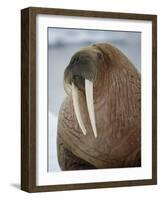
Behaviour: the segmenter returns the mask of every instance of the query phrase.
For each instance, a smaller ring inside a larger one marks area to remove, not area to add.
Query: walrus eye
[[[99,60],[100,59],[102,58],[102,54],[99,52],[97,52],[97,56]]]

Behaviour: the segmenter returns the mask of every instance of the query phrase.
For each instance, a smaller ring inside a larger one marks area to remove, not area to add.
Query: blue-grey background
[[[108,31],[92,30],[76,29],[54,28],[48,28],[48,171],[53,172],[61,170],[58,164],[57,157],[56,141],[57,129],[57,122],[59,109],[62,102],[66,95],[64,91],[63,84],[63,74],[64,70],[68,64],[72,55],[81,48],[89,45],[94,43],[105,42],[109,42],[120,49],[124,54],[126,54],[131,61],[137,68],[140,72],[141,66],[141,33],[137,32]]]

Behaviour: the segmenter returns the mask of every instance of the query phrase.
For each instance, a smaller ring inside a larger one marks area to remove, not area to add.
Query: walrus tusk
[[[78,89],[77,88],[74,84],[73,82],[72,84],[72,93],[73,103],[74,109],[78,123],[84,135],[86,135],[86,130],[83,122],[82,117],[80,110],[79,99]]]
[[[97,132],[95,118],[94,106],[93,97],[93,82],[89,81],[90,80],[85,79],[85,91],[87,104],[87,108],[88,110],[89,116],[91,123],[92,128],[94,133],[95,138],[97,138]]]

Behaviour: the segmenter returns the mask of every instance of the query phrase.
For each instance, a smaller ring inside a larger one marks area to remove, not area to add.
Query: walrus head
[[[99,66],[100,66],[102,62],[103,56],[102,52],[97,48],[93,46],[91,47],[93,48],[89,47],[82,49],[74,54],[71,59],[69,64],[65,70],[64,75],[64,86],[65,90],[68,95],[72,95],[75,114],[80,127],[85,136],[87,131],[86,131],[82,117],[81,111],[80,110],[79,95],[79,91],[84,92],[86,99],[87,107],[91,124],[93,131],[95,137],[97,137],[97,130],[95,120],[95,116],[93,98],[93,88],[95,88],[99,71]]]
[[[64,89],[68,95],[72,95],[74,111],[79,125],[84,135],[87,133],[84,123],[80,107],[80,97],[79,95],[81,91],[86,99],[86,103],[90,121],[91,125],[95,138],[97,138],[97,132],[95,112],[94,105],[94,96],[95,90],[99,89],[103,91],[103,79],[106,75],[106,80],[105,84],[107,85],[107,79],[109,80],[116,76],[117,80],[119,76],[122,72],[122,78],[126,75],[126,71],[131,70],[131,73],[136,73],[135,69],[126,56],[120,51],[116,48],[109,44],[95,44],[91,46],[82,49],[75,53],[72,57],[64,73]],[[114,81],[116,84],[116,80]]]

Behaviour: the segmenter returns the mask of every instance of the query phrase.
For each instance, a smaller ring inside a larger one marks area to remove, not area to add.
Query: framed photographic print
[[[29,7],[21,11],[21,130],[21,189],[30,192],[84,189],[143,185],[152,185],[157,183],[157,56],[157,15],[87,11]]]

